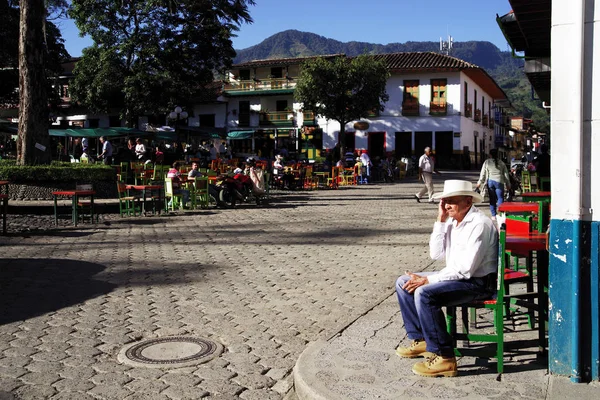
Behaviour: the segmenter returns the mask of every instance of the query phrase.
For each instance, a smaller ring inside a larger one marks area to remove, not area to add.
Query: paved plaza
[[[372,342],[382,346],[377,357],[394,357],[392,349],[406,337],[392,292],[396,277],[407,269],[421,271],[442,266],[429,260],[428,241],[438,206],[416,202],[413,196],[419,186],[414,178],[397,183],[317,191],[277,193],[268,206],[243,205],[229,210],[214,209],[182,212],[164,216],[124,218],[112,215],[101,216],[100,223],[12,233],[0,239],[0,399],[230,399],[261,400],[295,398],[293,369],[302,353],[316,344],[336,342],[337,349],[358,340],[347,335],[367,337],[381,331],[386,333]],[[223,344],[223,354],[203,364],[178,368],[150,368],[119,363],[117,356],[124,346],[145,339],[181,336],[203,338]],[[401,367],[394,376],[383,376],[384,381],[413,386],[407,393],[418,397],[428,390],[413,377],[409,367]],[[548,379],[539,388],[523,394],[514,388],[483,393],[482,397],[545,398]],[[488,368],[479,385],[497,385],[493,366]],[[373,394],[344,385],[352,394],[345,398],[378,398]],[[462,393],[459,386],[473,382],[473,376],[452,379],[456,394]],[[442,178],[461,176],[449,173],[435,181],[436,188],[442,190]],[[477,175],[470,173],[467,177],[474,181]]]

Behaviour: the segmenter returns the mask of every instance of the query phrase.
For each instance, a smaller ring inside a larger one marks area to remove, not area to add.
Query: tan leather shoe
[[[412,370],[415,374],[426,377],[454,377],[458,376],[456,358],[454,357],[444,357],[436,355],[435,356],[423,362],[416,363],[413,367]]]
[[[426,351],[426,342],[423,340],[413,340],[409,347],[401,347],[399,346],[396,350],[396,354],[401,357],[406,358],[412,358],[425,357],[427,358],[435,356],[433,353]]]

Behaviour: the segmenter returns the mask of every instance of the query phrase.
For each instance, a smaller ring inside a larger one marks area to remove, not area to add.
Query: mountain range
[[[294,30],[288,30],[272,35],[256,45],[243,49],[236,50],[237,55],[233,63],[263,59],[290,58],[332,54],[345,54],[349,56],[355,56],[363,54],[376,54],[402,52],[414,52],[439,51],[440,43],[430,41],[381,44],[362,42],[343,42],[321,36],[313,33]],[[541,102],[533,98],[530,84],[523,71],[523,60],[512,56],[510,52],[501,50],[493,44],[487,41],[469,41],[465,42],[454,42],[450,55],[476,65],[485,69],[505,92],[514,108],[513,114],[533,119],[534,126],[541,131],[547,131],[546,127],[549,123],[549,117],[541,106]]]

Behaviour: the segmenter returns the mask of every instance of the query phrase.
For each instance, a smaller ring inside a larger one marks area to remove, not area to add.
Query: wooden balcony
[[[464,113],[464,116],[468,118],[470,118],[472,117],[472,113],[473,107],[472,103],[467,103],[466,106]]]
[[[277,90],[292,90],[296,88],[297,81],[293,79],[281,78],[268,78],[264,79],[232,81],[225,83],[223,92],[243,92],[247,93]]]
[[[404,100],[402,104],[402,115],[405,116],[419,116],[419,102],[415,100]]]
[[[477,122],[481,122],[481,110],[476,108],[474,116],[474,121]]]
[[[304,112],[303,110],[303,125],[306,126],[313,126],[317,125],[315,113],[312,111],[305,110]]]
[[[278,111],[274,112],[260,112],[259,125],[262,126],[293,126],[294,122],[294,113],[290,111]]]
[[[433,102],[430,102],[430,115],[436,115],[438,116],[447,115],[447,103],[444,101],[437,101]]]
[[[485,114],[481,119],[481,125],[486,126],[490,125],[489,124],[489,118],[487,114]]]

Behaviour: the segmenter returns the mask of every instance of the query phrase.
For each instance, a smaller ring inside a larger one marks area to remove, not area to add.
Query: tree
[[[51,152],[49,147],[47,85],[45,69],[44,21],[46,14],[46,10],[44,0],[20,0],[19,59],[19,115],[17,149],[17,164],[22,165],[37,163],[49,163],[51,159]]]
[[[143,1],[121,0],[73,0],[70,15],[75,21],[81,33],[89,35],[94,42],[93,46],[84,50],[82,59],[77,62],[74,72],[75,77],[70,87],[73,99],[96,112],[109,112],[112,105],[116,106],[129,126],[133,126],[138,116],[166,113],[175,105],[187,106],[195,92],[213,80],[213,72],[230,67],[235,54],[231,39],[241,23],[252,23],[247,7],[254,4],[254,0],[149,0]]]
[[[69,56],[64,47],[64,42],[58,29],[50,20],[60,14],[66,4],[63,0],[34,1],[0,0],[0,12],[3,16],[3,24],[0,24],[0,106],[6,108],[19,108],[19,134],[17,144],[17,161],[20,165],[49,162],[51,157],[49,151],[45,152],[35,148],[36,142],[45,146],[49,143],[48,128],[48,94],[51,89],[51,82],[45,78],[61,71],[61,62]]]
[[[384,110],[384,103],[388,101],[389,97],[386,91],[386,85],[389,74],[384,61],[366,55],[362,55],[351,59],[342,56],[329,59],[321,57],[307,60],[302,64],[294,98],[304,104],[304,108],[313,110],[315,114],[340,122],[340,131],[338,137],[338,142],[341,150],[339,155],[343,156],[345,149],[345,125],[349,122],[363,118],[375,112]]]

